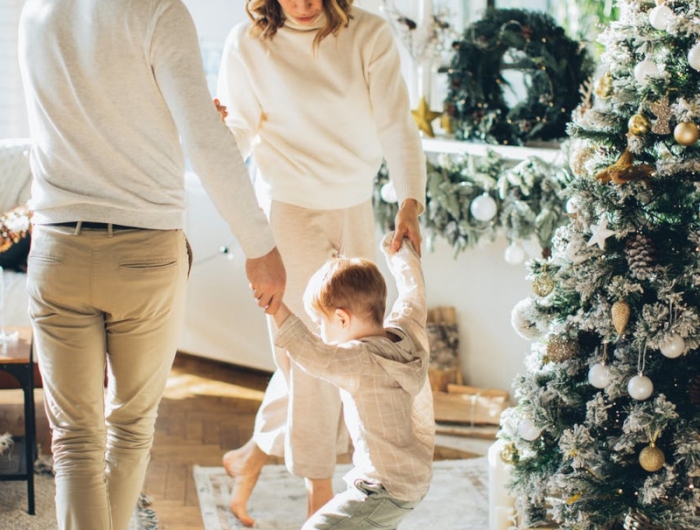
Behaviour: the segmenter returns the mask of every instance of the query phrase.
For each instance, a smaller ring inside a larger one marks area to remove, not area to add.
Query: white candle
[[[487,457],[489,473],[489,530],[507,530],[513,525],[510,519],[514,512],[514,499],[508,492],[506,485],[510,479],[511,466],[502,461],[501,452],[507,443],[505,440],[499,439],[493,444],[489,448]]]

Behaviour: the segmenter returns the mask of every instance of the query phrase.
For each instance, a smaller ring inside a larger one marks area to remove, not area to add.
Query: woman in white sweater
[[[313,272],[334,255],[376,259],[375,232],[371,200],[374,176],[385,158],[400,202],[393,247],[396,251],[405,237],[419,250],[421,239],[418,218],[424,207],[426,172],[418,130],[411,116],[407,90],[400,69],[400,59],[393,34],[385,19],[353,6],[351,0],[248,0],[246,8],[251,20],[232,29],[226,41],[219,76],[217,96],[229,111],[226,120],[244,156],[252,154],[258,167],[256,182],[259,200],[266,211],[287,271],[287,287],[283,301],[298,314],[303,315],[302,293]],[[284,455],[289,472],[306,478],[309,516],[333,496],[331,482],[337,454],[347,450],[347,436],[342,423],[338,389],[305,373],[279,348],[274,355],[277,367],[257,416],[253,438],[241,448],[226,453],[223,464],[236,482],[229,507],[244,524],[253,526],[245,506],[268,455]]]

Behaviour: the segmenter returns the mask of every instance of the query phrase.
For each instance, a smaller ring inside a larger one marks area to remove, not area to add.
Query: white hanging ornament
[[[522,246],[515,242],[511,242],[509,246],[505,249],[504,256],[505,261],[509,264],[513,264],[513,265],[522,263],[525,258],[525,252]]]
[[[648,78],[658,76],[660,73],[658,66],[652,61],[646,59],[636,65],[634,69],[634,76],[638,83],[642,84],[646,84],[648,82]]]
[[[641,401],[645,400],[651,396],[654,389],[652,381],[647,377],[640,373],[629,380],[627,388],[631,397],[637,400]]]
[[[688,61],[691,67],[697,71],[700,71],[700,42],[694,45],[688,52]]]
[[[579,252],[579,246],[576,241],[570,241],[567,245],[565,250],[565,254],[568,259],[574,264],[579,264],[585,261],[586,257]]]
[[[656,29],[665,31],[673,20],[674,18],[674,11],[664,4],[660,4],[653,8],[649,13],[649,20],[651,25]]]
[[[541,434],[543,429],[537,427],[534,423],[530,418],[525,418],[518,424],[518,433],[520,437],[524,439],[529,441],[533,441],[537,439]]]
[[[494,199],[486,192],[473,199],[470,206],[470,211],[473,217],[478,220],[483,222],[487,222],[493,219],[497,212],[497,205]]]
[[[577,214],[580,210],[580,200],[576,197],[572,197],[567,200],[565,208],[567,214],[572,215]]]
[[[603,389],[607,387],[610,382],[611,378],[609,367],[603,363],[596,363],[590,367],[588,374],[588,379],[592,386],[599,389]]]
[[[672,359],[681,356],[685,352],[686,346],[684,339],[679,335],[673,334],[662,342],[660,345],[660,351],[664,356]]]
[[[395,189],[392,182],[390,180],[380,188],[380,195],[383,200],[388,203],[398,203],[398,197]]]

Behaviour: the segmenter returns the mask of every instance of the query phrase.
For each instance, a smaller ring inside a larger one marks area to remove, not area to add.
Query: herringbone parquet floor
[[[268,381],[270,374],[246,370],[232,365],[181,354],[177,355],[160,408],[155,439],[144,491],[153,498],[153,506],[159,518],[161,530],[203,530],[197,496],[192,475],[193,465],[220,466],[223,453],[242,444],[251,436],[255,416]],[[9,432],[19,435],[23,433],[22,397],[18,390],[0,391],[0,433]],[[41,390],[36,391],[38,440],[45,454],[50,446],[50,435],[44,412]],[[435,460],[465,458],[475,455],[454,449],[436,447]],[[340,462],[349,462],[349,456],[340,457]],[[269,463],[282,463],[276,459],[271,459]]]

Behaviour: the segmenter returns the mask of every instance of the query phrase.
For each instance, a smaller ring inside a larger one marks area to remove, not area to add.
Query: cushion
[[[29,160],[30,141],[26,139],[1,139],[0,144],[0,212],[6,211],[17,205],[26,203],[29,198],[31,185],[31,174]]]

